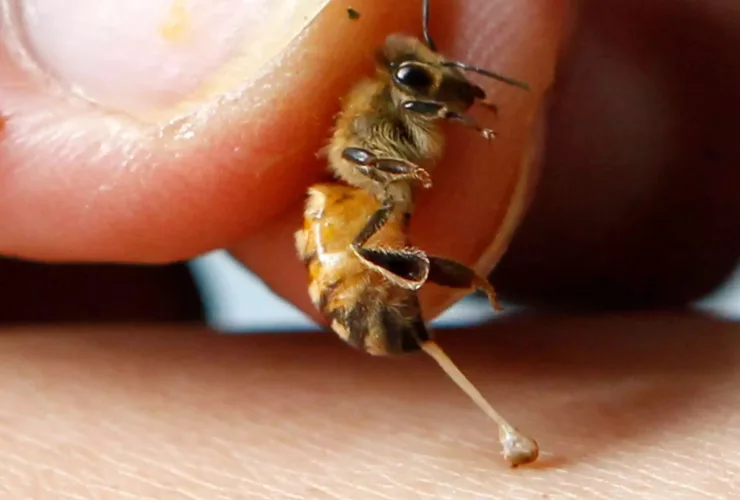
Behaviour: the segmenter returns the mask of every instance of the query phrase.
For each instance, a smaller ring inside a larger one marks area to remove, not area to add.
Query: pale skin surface
[[[2,393],[0,479],[1,498],[204,499],[222,498],[371,499],[401,498],[490,499],[731,499],[740,492],[738,440],[740,421],[740,327],[706,318],[658,313],[589,319],[524,319],[473,333],[447,332],[439,339],[498,408],[541,442],[542,460],[536,468],[509,470],[499,455],[495,427],[423,355],[405,359],[374,359],[352,351],[328,335],[281,335],[214,338],[196,329],[102,328],[67,330],[23,329],[3,337],[0,352],[0,389]]]
[[[740,327],[684,313],[555,320],[533,316],[472,334],[445,334],[440,341],[503,414],[541,441],[542,467],[512,472],[499,460],[494,427],[422,356],[398,360],[373,359],[351,351],[330,335],[218,339],[190,329],[23,329],[0,337],[0,492],[8,498],[251,498],[422,498],[609,498],[731,498],[739,496]],[[500,139],[490,148],[469,132],[452,127],[449,157],[434,175],[435,188],[425,196],[414,232],[419,245],[490,269],[489,246],[501,223],[501,207],[526,150],[541,91],[550,85],[560,42],[568,40],[549,125],[539,196],[500,270],[500,286],[521,301],[594,298],[609,304],[648,289],[650,299],[697,296],[727,275],[739,253],[737,236],[740,81],[738,62],[740,9],[733,0],[626,2],[612,12],[591,2],[576,17],[566,2],[468,0],[454,13],[437,10],[438,45],[457,57],[528,80],[538,90],[528,95],[496,84],[485,85],[501,108]],[[254,83],[231,101],[180,122],[181,141],[155,134],[172,111],[129,110],[152,127],[114,117],[107,135],[100,108],[81,108],[25,81],[0,53],[0,113],[6,121],[0,140],[0,254],[44,260],[164,262],[227,246],[281,294],[309,311],[304,274],[293,254],[291,234],[298,222],[301,193],[323,166],[312,156],[325,137],[341,91],[367,68],[362,56],[391,29],[417,30],[418,10],[412,1],[397,12],[368,0],[351,3],[363,17],[350,23],[341,1],[321,13],[301,39],[262,73],[251,67],[231,78]],[[430,295],[425,302],[431,316],[447,298]],[[607,277],[608,289],[594,285]]]

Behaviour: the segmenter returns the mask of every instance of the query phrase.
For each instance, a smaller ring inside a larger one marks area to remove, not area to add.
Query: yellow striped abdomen
[[[398,286],[388,281],[379,273],[368,268],[351,249],[351,242],[379,206],[377,200],[363,190],[339,184],[316,184],[309,189],[303,228],[295,234],[297,249],[309,272],[309,294],[314,304],[330,324],[332,330],[350,345],[374,355],[403,353],[419,350],[418,340],[427,340],[429,336],[421,317],[419,304],[415,292]],[[402,247],[406,245],[405,222],[399,217],[393,218],[368,242],[368,246]]]

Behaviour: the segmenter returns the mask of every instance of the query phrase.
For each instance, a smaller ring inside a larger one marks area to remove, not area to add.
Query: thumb
[[[306,165],[307,150],[313,150],[330,118],[314,111],[311,95],[326,92],[333,94],[341,84],[329,67],[337,61],[305,45],[317,36],[310,24],[326,1],[254,0],[180,0],[84,1],[23,0],[11,3],[1,26],[0,59],[0,197],[0,254],[47,260],[98,260],[158,262],[186,258],[237,240],[283,209],[282,199],[299,197],[316,170]],[[286,142],[284,130],[301,130]]]
[[[433,172],[434,188],[422,191],[411,225],[412,242],[429,253],[457,259],[486,274],[500,258],[524,210],[535,176],[544,94],[552,82],[558,48],[563,34],[568,2],[527,0],[510,3],[503,0],[468,0],[454,3],[432,2],[431,29],[439,50],[452,58],[492,69],[530,83],[534,90],[529,93],[489,81],[480,81],[489,96],[502,109],[495,127],[499,138],[490,144],[464,127],[446,127],[448,143],[445,158]],[[363,14],[358,25],[341,22],[346,13],[328,9],[321,19],[325,27],[316,38],[314,50],[327,51],[336,61],[334,67],[358,79],[371,73],[373,49],[392,31],[420,34],[420,2],[398,2],[391,8],[381,6],[376,2],[358,0],[352,5]],[[297,203],[291,212],[233,247],[232,252],[279,294],[305,311],[313,313],[306,289],[306,273],[295,255],[293,233],[301,224],[301,206]],[[434,288],[422,291],[421,297],[427,316],[433,316],[461,295]],[[331,100],[314,101],[337,111],[339,97],[348,90],[349,86]],[[348,65],[347,53],[364,62],[361,68]],[[339,35],[342,51],[332,51]],[[329,136],[329,128],[323,130],[324,138]]]

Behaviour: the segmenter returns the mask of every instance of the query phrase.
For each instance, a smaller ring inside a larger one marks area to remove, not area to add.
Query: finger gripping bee
[[[484,90],[466,78],[465,71],[471,71],[526,89],[525,84],[483,69],[447,59],[437,52],[428,30],[429,0],[422,0],[424,41],[402,34],[391,34],[376,54],[377,68],[375,76],[360,81],[345,98],[330,141],[324,150],[331,171],[340,182],[316,184],[309,189],[304,216],[304,227],[294,235],[298,252],[308,270],[310,298],[319,311],[326,317],[333,331],[347,343],[372,355],[400,354],[425,350],[444,370],[499,426],[499,436],[505,458],[515,466],[535,461],[539,454],[536,442],[520,433],[493,409],[433,340],[422,318],[417,290],[427,282],[452,288],[484,291],[498,310],[494,289],[487,279],[461,263],[442,257],[429,255],[411,245],[407,234],[414,207],[413,196],[415,185],[431,188],[430,169],[442,156],[444,139],[437,127],[440,120],[456,121],[475,130],[489,140],[495,136],[491,130],[479,127],[466,113],[476,102],[496,110],[486,99]]]

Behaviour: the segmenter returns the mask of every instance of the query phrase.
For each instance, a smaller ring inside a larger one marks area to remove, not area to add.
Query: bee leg
[[[471,117],[465,114],[449,110],[442,104],[432,101],[407,101],[403,103],[404,109],[421,114],[429,116],[435,116],[439,118],[453,121],[457,121],[481,134],[484,137],[489,140],[495,138],[495,132],[490,129],[480,127]]]
[[[447,108],[441,103],[434,101],[429,101],[411,100],[402,102],[402,107],[406,110],[420,114],[433,117],[444,118],[447,112]]]
[[[419,250],[413,249],[394,249],[372,248],[364,246],[371,237],[382,228],[394,210],[394,206],[391,200],[385,200],[379,209],[371,216],[366,224],[354,239],[351,245],[352,250],[368,267],[381,273],[389,279],[400,286],[411,289],[418,289],[426,280],[429,266],[425,254]]]
[[[419,166],[407,161],[400,159],[378,157],[374,154],[366,149],[355,147],[349,147],[343,150],[342,155],[344,159],[354,163],[360,172],[378,182],[385,184],[405,180],[410,180],[419,181],[426,188],[431,187],[431,178],[428,172]]]
[[[394,206],[391,200],[384,200],[379,209],[376,210],[371,216],[361,231],[355,237],[352,243],[352,247],[356,249],[361,247],[377,232],[385,225],[393,211]]]
[[[426,256],[422,251],[411,248],[398,250],[390,249],[361,247],[354,249],[356,253],[365,263],[369,268],[381,273],[384,277],[398,286],[411,290],[417,290],[426,282],[429,271],[429,262]]]
[[[498,117],[500,113],[498,105],[492,102],[488,101],[481,101],[478,103],[489,111],[495,116]]]
[[[452,288],[476,290],[481,290],[487,294],[494,309],[498,311],[503,310],[498,302],[493,285],[484,277],[475,272],[472,268],[456,261],[440,257],[432,256],[428,256],[429,270],[427,281],[442,286]]]
[[[496,136],[495,132],[491,129],[485,128],[480,127],[470,116],[460,113],[450,111],[446,113],[445,118],[449,120],[458,121],[465,126],[474,130],[479,133],[485,138],[489,140],[494,139]]]

